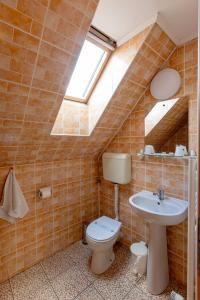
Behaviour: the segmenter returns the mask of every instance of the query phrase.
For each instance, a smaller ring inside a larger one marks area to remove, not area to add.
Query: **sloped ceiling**
[[[109,0],[101,0],[93,20],[93,25],[116,39],[119,44],[134,35],[150,24],[157,19],[157,22],[177,45],[180,45],[198,36],[198,0],[175,0],[171,1],[163,0]],[[121,26],[118,26],[119,22]]]
[[[120,127],[144,92],[151,79],[158,70],[166,61],[176,46],[161,29],[157,24],[153,25],[122,82],[110,102],[108,106],[90,137],[51,136],[50,133],[62,102],[64,93],[97,6],[97,0],[77,0],[73,1],[67,0],[19,0],[10,2],[0,3],[0,130],[0,165],[6,165],[59,160],[84,155],[97,155],[105,146]]]

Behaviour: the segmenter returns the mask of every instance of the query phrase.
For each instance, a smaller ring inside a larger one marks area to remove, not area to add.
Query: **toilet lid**
[[[116,235],[119,230],[121,226],[121,222],[115,220],[105,216],[102,216],[91,223],[87,228],[86,232],[88,236],[95,240],[99,241],[103,240],[107,240],[111,238],[115,235]]]

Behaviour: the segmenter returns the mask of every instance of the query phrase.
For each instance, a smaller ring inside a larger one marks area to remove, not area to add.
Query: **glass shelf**
[[[145,154],[137,153],[137,156],[144,157],[151,157],[164,158],[168,158],[183,159],[195,159],[198,157],[196,156],[177,156],[170,154],[154,153],[156,154]]]

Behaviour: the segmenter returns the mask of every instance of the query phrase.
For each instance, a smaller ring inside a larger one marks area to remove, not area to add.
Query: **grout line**
[[[21,136],[24,125],[25,120],[26,112],[28,105],[31,92],[34,76],[35,74],[38,61],[40,47],[41,47],[43,32],[44,34],[44,25],[43,26],[41,36],[39,40],[39,44],[38,46],[37,53],[33,69],[33,71],[30,84],[29,87],[29,91],[27,96],[27,100],[25,106],[25,108],[22,121],[22,127],[20,131],[20,136]],[[44,19],[44,23],[46,19],[48,10],[50,3],[48,0],[48,4],[46,10]],[[16,156],[15,154],[14,165],[16,161],[17,154],[19,151],[19,144],[17,147]]]
[[[39,263],[44,273],[48,283],[52,289],[57,299],[59,300],[59,297],[58,297],[56,292],[53,287],[53,286],[50,281],[43,266],[41,261],[40,263]]]
[[[24,87],[30,88],[30,85],[25,84],[21,82],[17,82],[9,80],[4,79],[0,79],[0,81],[1,81],[15,85]],[[58,92],[50,91],[46,89],[44,89],[37,87],[33,87],[33,88],[38,90],[41,91],[47,92],[58,95],[62,96],[63,94]],[[15,71],[12,71],[19,74],[22,74]],[[9,94],[16,94],[14,93],[10,93],[12,92],[8,93]]]
[[[102,299],[106,300],[103,295],[99,292],[95,286],[94,287],[94,288],[98,294],[102,297]]]
[[[42,42],[45,28],[45,25],[49,8],[50,4],[50,0],[48,0],[48,6],[47,4],[46,9],[43,24],[41,35],[40,39],[39,37],[39,41],[36,58],[34,65],[31,81],[29,87],[29,91],[27,97],[27,101],[25,107],[24,113],[22,121],[22,128],[20,132],[20,137],[24,126],[24,125],[26,113],[28,106],[30,98],[31,91],[33,87],[33,82],[36,71],[39,55]],[[19,146],[18,144],[16,154],[15,156],[14,163],[15,164],[18,151],[19,151]],[[41,142],[38,148],[36,158],[39,152],[41,147]]]
[[[20,47],[22,46],[13,41],[14,34],[14,30],[20,31],[27,35],[31,36],[33,38],[40,40],[42,36],[42,34],[41,32],[41,36],[35,35],[30,31],[26,31],[23,29],[18,27],[13,24],[12,25],[9,23],[3,20],[0,21],[0,22],[10,27],[12,27],[13,31],[12,36],[12,43],[17,46]],[[68,51],[67,52],[63,46],[63,48],[52,43],[46,40],[43,40],[43,42],[66,53],[67,54],[69,54],[74,57],[77,57],[77,55],[75,55],[72,53]],[[72,42],[74,41],[69,38],[68,38],[64,35],[61,34],[61,33],[54,31],[55,36],[57,34],[62,38],[66,39],[66,40],[74,43],[75,44],[77,42]],[[42,26],[43,26],[48,29],[52,31],[53,31],[51,28],[47,27],[44,19],[43,23],[36,21],[37,22]],[[31,48],[26,48],[24,45],[23,48],[30,51],[34,52],[36,52],[30,49]],[[5,40],[6,42],[11,43],[11,41],[9,40]],[[46,6],[48,7],[45,7],[48,11],[49,7],[50,6]],[[33,18],[32,21],[35,21]],[[31,26],[32,28],[32,24],[31,22]],[[46,57],[45,54],[44,56]],[[25,16],[27,16],[26,14]]]
[[[163,57],[154,49],[146,42],[146,39],[144,42],[145,46],[147,46],[153,53],[154,51],[154,55],[155,54],[164,61],[166,61],[166,58]]]
[[[87,290],[87,288],[91,287],[93,284],[94,283],[90,283],[87,287],[85,287],[82,291],[77,294],[78,295],[74,297],[73,300],[77,299],[77,298]]]
[[[133,290],[133,288],[137,286],[137,282],[136,281],[132,283],[130,289],[122,299],[125,299],[129,293]]]
[[[142,295],[147,296],[146,300],[149,300],[154,296],[152,295],[149,296],[149,293],[142,290],[142,288],[138,286],[137,282],[136,281],[135,287]],[[146,278],[145,276],[145,282],[146,280],[147,276]],[[157,296],[160,297],[160,295]]]
[[[90,280],[86,278],[86,279],[88,283],[88,284],[82,291],[78,293],[76,297],[72,298],[74,299],[78,298],[80,294],[81,294],[89,287],[93,285],[94,281],[92,282],[88,281]],[[48,281],[57,297],[59,300],[59,297],[58,297],[56,292],[53,287],[53,285],[52,285],[50,280],[49,279],[45,270],[42,264],[42,261],[40,264],[46,276]],[[74,257],[71,257],[74,264],[74,265],[69,268],[68,270],[70,270],[70,268],[77,267],[78,267],[78,265],[77,261],[72,258]],[[80,271],[83,274],[81,275],[85,275],[85,274],[82,270],[81,268]],[[69,246],[68,249],[70,248]],[[52,255],[53,256],[56,254]]]

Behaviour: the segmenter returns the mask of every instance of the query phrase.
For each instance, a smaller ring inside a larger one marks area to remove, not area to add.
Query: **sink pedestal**
[[[175,225],[179,224],[184,221],[187,217],[188,205],[188,201],[183,200],[170,197],[165,197],[165,199],[161,201],[158,201],[158,197],[151,192],[147,191],[143,191],[134,195],[129,198],[129,202],[133,208],[135,213],[149,223],[150,232],[149,239],[149,251],[147,269],[147,281],[148,289],[151,294],[157,295],[161,293],[165,290],[168,285],[169,281],[168,264],[167,243],[166,232],[166,226]]]
[[[161,225],[153,223],[148,224],[150,228],[149,237],[149,248],[147,268],[147,283],[149,292],[154,295],[158,295],[164,291],[168,285],[169,281],[168,262],[167,244],[166,231],[166,226]]]

